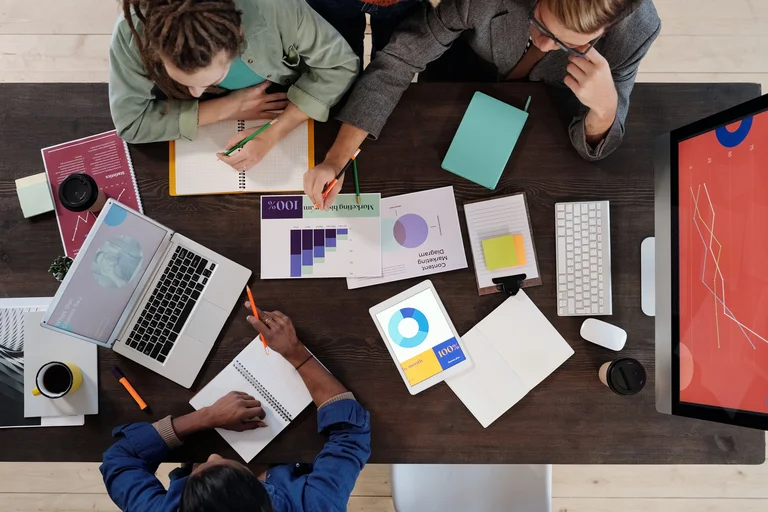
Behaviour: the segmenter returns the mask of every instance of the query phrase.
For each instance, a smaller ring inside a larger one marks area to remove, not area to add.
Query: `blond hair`
[[[632,0],[546,0],[547,7],[568,29],[581,34],[591,34],[614,23],[636,2]]]

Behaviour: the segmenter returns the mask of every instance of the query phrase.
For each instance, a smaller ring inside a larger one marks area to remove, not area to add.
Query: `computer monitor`
[[[656,403],[658,412],[768,430],[768,99],[766,95],[666,134],[657,141],[655,156],[656,322]]]

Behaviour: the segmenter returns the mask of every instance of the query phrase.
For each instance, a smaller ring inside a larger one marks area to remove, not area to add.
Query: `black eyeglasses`
[[[589,52],[603,35],[599,36],[588,43],[587,48],[583,51],[581,51],[568,45],[561,41],[553,34],[540,22],[535,18],[535,5],[533,10],[531,11],[530,18],[530,23],[534,28],[545,36],[549,38],[557,45],[559,49],[570,55],[582,58]]]

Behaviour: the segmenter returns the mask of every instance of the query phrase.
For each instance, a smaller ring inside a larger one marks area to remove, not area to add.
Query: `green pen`
[[[357,160],[353,158],[353,165],[354,177],[356,196],[356,203],[360,203],[361,200],[360,195],[359,181],[358,176],[358,171]]]
[[[239,142],[234,146],[226,151],[224,154],[225,156],[229,156],[235,151],[242,148],[245,144],[249,142],[268,128],[277,122],[279,118],[275,118],[269,122],[247,137]]]

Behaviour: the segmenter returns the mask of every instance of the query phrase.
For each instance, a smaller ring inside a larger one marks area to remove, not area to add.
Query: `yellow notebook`
[[[197,138],[192,141],[182,139],[169,142],[169,191],[171,196],[226,194],[253,192],[284,192],[303,191],[303,174],[314,165],[314,122],[309,120],[298,127],[276,145],[259,164],[244,172],[238,172],[219,160],[216,154],[225,150],[227,141],[238,133],[250,128],[262,126],[267,121],[226,121],[199,128]]]

